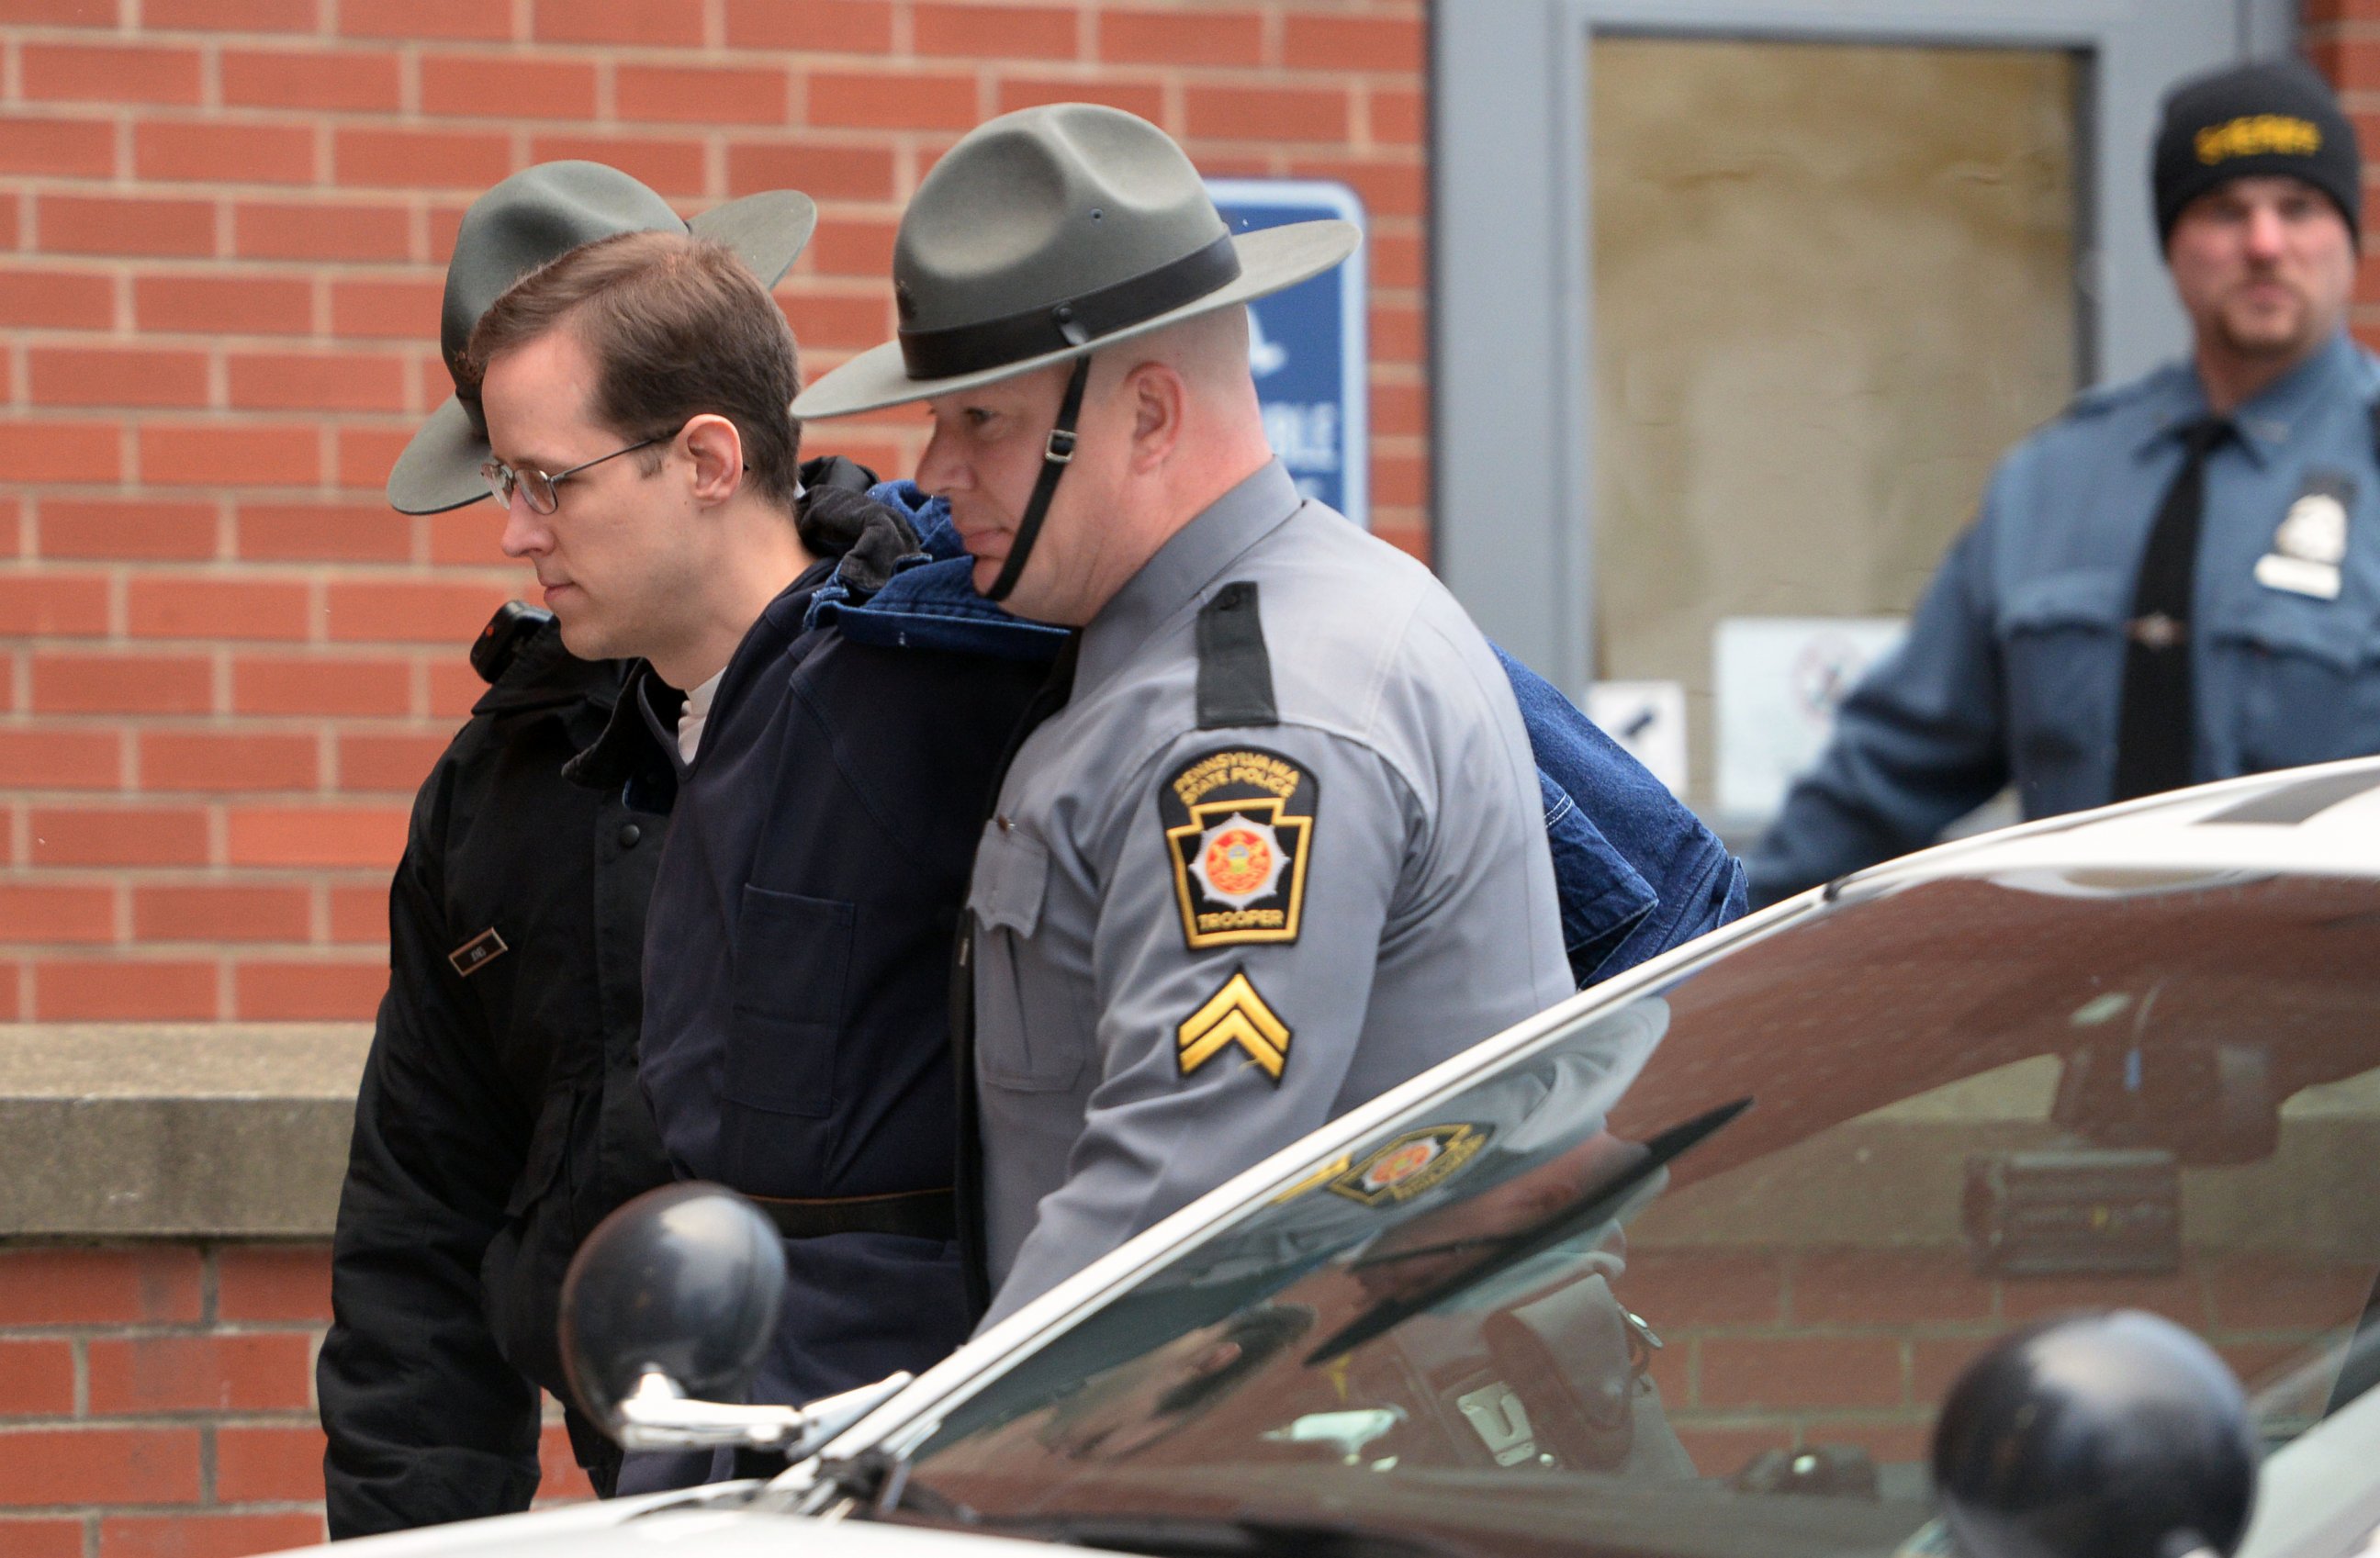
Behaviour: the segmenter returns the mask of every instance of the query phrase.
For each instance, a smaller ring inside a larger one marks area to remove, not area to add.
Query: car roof
[[[2362,758],[2239,779],[2004,830],[1935,848],[1847,877],[1833,891],[1881,889],[1942,877],[2063,876],[2084,888],[2095,881],[2111,890],[2174,884],[2220,874],[2380,877],[2380,758]]]

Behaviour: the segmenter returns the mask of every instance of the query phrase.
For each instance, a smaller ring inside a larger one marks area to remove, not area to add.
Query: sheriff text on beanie
[[[2160,246],[2168,241],[2183,209],[2197,197],[2235,177],[2283,175],[2300,178],[2325,194],[2341,211],[2352,235],[2360,236],[2361,163],[2355,135],[2327,83],[2312,67],[2296,59],[2276,59],[2236,66],[2184,81],[2167,95],[2153,159],[2153,184]]]

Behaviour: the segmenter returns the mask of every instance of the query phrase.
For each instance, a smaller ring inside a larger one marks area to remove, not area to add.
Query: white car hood
[[[748,1508],[735,1493],[758,1490],[758,1483],[702,1488],[697,1496],[670,1492],[454,1524],[298,1551],[353,1558],[1043,1558],[1081,1551],[1044,1542],[851,1520],[826,1521]]]

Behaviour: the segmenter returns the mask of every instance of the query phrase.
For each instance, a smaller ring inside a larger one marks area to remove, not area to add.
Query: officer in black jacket
[[[525,1509],[538,1486],[539,1386],[564,1393],[553,1328],[561,1273],[584,1234],[620,1202],[672,1178],[633,1070],[640,1012],[639,957],[659,841],[658,819],[561,778],[562,765],[601,732],[621,688],[623,666],[571,658],[547,614],[509,604],[482,634],[472,661],[492,683],[419,791],[391,896],[391,976],[360,1091],[334,1250],[334,1320],[318,1367],[330,1533],[339,1538]],[[619,1452],[574,1412],[566,1418],[575,1451],[600,1490],[609,1491]]]
[[[330,1534],[337,1538],[523,1509],[537,1490],[538,1384],[563,1393],[554,1325],[561,1276],[584,1234],[623,1200],[673,1178],[634,1073],[641,1014],[640,953],[663,820],[563,779],[562,766],[604,730],[626,668],[572,658],[545,612],[501,611],[473,658],[493,685],[422,788],[391,895],[391,977],[362,1087],[334,1250],[334,1322],[318,1366]],[[813,228],[815,208],[793,190],[748,195],[685,222],[663,198],[620,171],[583,161],[526,168],[490,189],[464,215],[449,266],[442,316],[443,359],[459,375],[465,341],[490,304],[521,277],[587,242],[625,232],[694,233],[724,242],[766,283],[783,275]],[[392,468],[386,494],[401,513],[435,513],[489,499],[487,435],[476,385],[459,379]],[[573,1414],[573,1445],[600,1492],[613,1489],[618,1453]]]

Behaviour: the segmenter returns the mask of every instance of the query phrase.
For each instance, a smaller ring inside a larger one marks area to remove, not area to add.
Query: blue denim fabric
[[[1747,903],[1744,872],[1714,834],[1664,786],[1545,680],[1497,647],[1520,707],[1539,772],[1566,949],[1580,986],[1621,972],[1742,914]]]
[[[1020,620],[982,598],[971,584],[972,562],[950,523],[945,501],[929,498],[906,480],[880,484],[868,497],[908,514],[919,534],[920,550],[900,560],[893,578],[871,596],[860,598],[839,573],[814,594],[805,628],[834,625],[844,636],[856,642],[888,647],[922,647],[1031,660],[1052,659],[1068,635],[1065,629]]]

